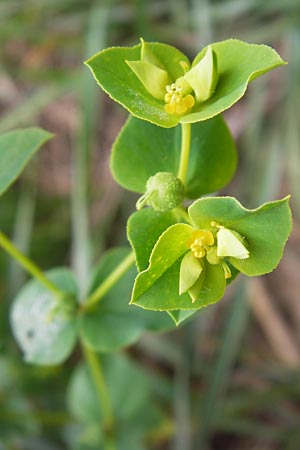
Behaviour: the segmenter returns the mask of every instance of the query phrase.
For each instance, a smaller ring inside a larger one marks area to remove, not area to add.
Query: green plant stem
[[[31,275],[35,278],[57,297],[60,297],[65,293],[61,290],[47,278],[38,266],[15,247],[11,241],[0,231],[0,246],[12,257]]]
[[[100,301],[103,297],[130,268],[133,264],[135,260],[135,256],[133,252],[130,252],[128,256],[126,256],[116,268],[112,271],[110,275],[106,277],[96,290],[89,296],[83,305],[83,310],[88,310]]]
[[[181,151],[179,167],[178,173],[178,177],[182,182],[185,186],[188,167],[191,139],[191,125],[192,124],[189,123],[185,124],[181,124],[182,131],[181,144]]]
[[[114,415],[111,403],[111,400],[108,388],[105,380],[100,362],[99,355],[89,348],[83,344],[82,345],[83,352],[87,362],[96,387],[97,395],[100,403],[103,416],[103,426],[104,432],[105,450],[116,450],[115,438],[114,433]]]

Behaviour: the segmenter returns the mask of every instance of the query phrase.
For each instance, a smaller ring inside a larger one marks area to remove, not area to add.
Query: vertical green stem
[[[13,244],[23,253],[28,253],[32,232],[36,199],[36,190],[29,187],[25,180],[22,182],[22,189],[18,201],[13,232],[11,239]],[[8,276],[8,298],[14,298],[14,297],[26,280],[24,271],[22,269],[15,260],[12,259],[9,265]]]
[[[185,186],[188,167],[191,139],[191,125],[192,124],[189,123],[185,124],[181,124],[182,130],[181,146],[180,165],[179,163],[178,177],[182,182]]]
[[[116,450],[116,447],[114,431],[114,416],[110,396],[108,389],[102,370],[99,357],[94,351],[82,344],[84,355],[89,367],[92,376],[94,381],[97,393],[98,399],[101,405],[103,416],[104,424],[103,422],[104,438],[105,445],[103,450]]]
[[[60,297],[64,293],[48,279],[37,265],[16,248],[10,240],[0,231],[0,246],[12,257],[31,275],[35,278],[56,296]]]

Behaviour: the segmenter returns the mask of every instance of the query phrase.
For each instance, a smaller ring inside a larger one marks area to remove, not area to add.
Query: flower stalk
[[[185,124],[181,124],[182,135],[181,138],[181,151],[179,167],[178,172],[178,178],[182,181],[183,185],[186,185],[186,182],[188,166],[190,152],[191,140],[191,126],[190,122]]]

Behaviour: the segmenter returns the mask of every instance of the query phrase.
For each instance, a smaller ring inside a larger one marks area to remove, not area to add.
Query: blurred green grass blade
[[[298,115],[295,110],[294,114],[293,111],[289,116],[287,127],[287,134],[286,138],[287,150],[287,161],[288,177],[290,184],[292,196],[292,203],[294,206],[294,211],[299,224],[300,222],[300,191],[299,187],[300,175],[300,138],[299,125],[297,121]]]
[[[22,185],[18,201],[15,220],[12,240],[15,246],[25,254],[29,253],[30,242],[32,233],[35,208],[36,199],[35,192],[27,186],[25,181]],[[8,294],[8,298],[14,298],[18,291],[26,280],[26,276],[24,271],[17,262],[11,259],[9,264],[7,288]]]
[[[190,20],[190,15],[189,17],[190,9],[187,8],[185,0],[167,0],[165,5],[171,16],[170,24],[173,28],[173,30],[176,29],[176,34],[184,31],[188,24]]]
[[[82,74],[80,94],[80,100],[82,113],[81,120],[81,126],[74,140],[74,146],[72,165],[72,234],[73,238],[72,259],[72,264],[78,281],[81,294],[85,292],[88,283],[91,261],[91,254],[88,217],[88,195],[89,173],[90,147],[95,135],[95,128],[99,121],[99,115],[97,110],[99,97],[97,93],[98,91],[96,84],[84,66]],[[109,2],[104,2],[103,5],[92,7],[89,15],[84,60],[92,54],[100,50],[105,46],[109,24]]]
[[[244,278],[239,281],[234,297],[231,299],[231,303],[223,334],[220,340],[221,344],[214,364],[211,371],[211,376],[208,381],[208,390],[206,398],[203,399],[203,405],[200,406],[200,428],[199,433],[196,437],[196,448],[204,449],[211,433],[214,422],[214,417],[218,410],[221,395],[226,390],[233,365],[240,349],[242,339],[245,332],[248,315],[248,306],[246,300],[246,282]]]
[[[148,4],[147,0],[136,0],[134,1],[135,5],[135,19],[134,23],[135,29],[135,33],[137,36],[141,36],[147,41],[152,40],[151,35],[151,33],[149,29],[147,5]]]
[[[211,4],[210,0],[192,0],[192,6],[190,9],[190,17],[192,25],[194,29],[194,41],[197,47],[195,50],[196,54],[200,50],[199,43],[202,49],[202,47],[209,44],[214,41],[213,35],[212,22],[212,11]]]
[[[299,187],[300,175],[300,140],[299,117],[299,111],[300,89],[299,81],[300,73],[300,56],[299,52],[300,40],[300,30],[294,26],[286,36],[286,46],[289,52],[289,70],[287,80],[289,88],[288,96],[286,104],[286,120],[285,135],[283,136],[282,143],[283,147],[287,149],[287,163],[288,179],[290,184],[292,195],[292,203],[295,207],[294,210],[299,223],[300,223],[300,191]]]

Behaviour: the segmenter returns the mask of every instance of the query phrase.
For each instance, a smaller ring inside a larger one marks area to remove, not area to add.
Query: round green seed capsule
[[[182,183],[173,173],[167,172],[159,172],[148,179],[146,186],[146,192],[138,201],[136,206],[138,210],[142,208],[145,205],[151,206],[155,211],[162,212],[170,210],[180,205],[184,197],[184,187]]]

